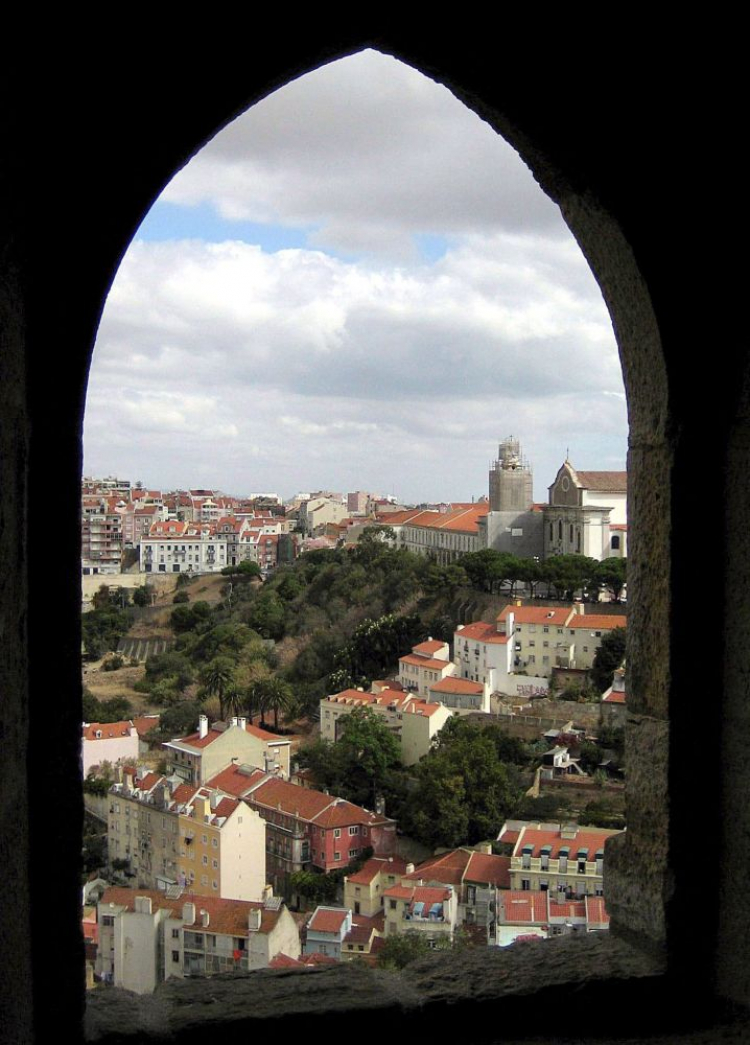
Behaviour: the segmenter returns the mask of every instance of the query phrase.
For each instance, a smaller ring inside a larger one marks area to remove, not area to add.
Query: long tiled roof
[[[449,676],[430,686],[430,691],[433,692],[451,694],[471,694],[473,695],[482,694],[484,690],[483,684],[454,676]]]
[[[611,630],[619,627],[626,628],[626,616],[614,614],[589,614],[577,615],[565,626],[571,629],[596,630]]]
[[[567,848],[572,859],[580,849],[588,849],[588,859],[592,860],[598,850],[603,849],[606,839],[621,832],[615,829],[605,829],[586,827],[579,827],[574,836],[569,838],[563,837],[561,831],[530,827],[524,827],[521,832],[515,846],[513,856],[520,856],[525,846],[533,846],[531,856],[536,857],[540,856],[542,847],[549,846],[548,855],[553,859],[557,859],[562,848]]]
[[[84,739],[93,741],[120,738],[130,736],[130,731],[133,727],[133,721],[123,721],[107,723],[97,723],[83,724],[82,731],[82,735]],[[96,736],[97,732],[101,732],[101,736]]]
[[[500,613],[496,619],[501,622],[507,620],[509,613],[513,613],[516,624],[537,624],[563,626],[570,615],[575,612],[575,608],[571,606],[561,608],[557,607],[517,606],[509,603]]]
[[[627,493],[627,471],[584,471],[575,469],[575,473],[583,488],[596,492],[611,493]]]

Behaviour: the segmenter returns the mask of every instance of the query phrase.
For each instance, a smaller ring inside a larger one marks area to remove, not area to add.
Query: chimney
[[[262,895],[262,903],[266,904],[273,899],[273,888],[271,884],[267,884],[263,886]]]
[[[134,909],[136,913],[152,914],[152,901],[150,897],[140,896],[136,896],[134,900]]]
[[[239,722],[238,718],[236,717],[232,717],[229,722],[230,726],[234,726],[234,727],[238,726]]]
[[[206,737],[208,732],[208,717],[204,714],[199,715],[199,738],[202,739]]]
[[[262,912],[261,908],[251,908],[248,913],[248,929],[252,932],[260,931]]]
[[[209,913],[205,908],[200,910],[201,921],[201,925],[205,928],[209,927],[210,921],[210,917]]]
[[[242,730],[246,731],[247,721],[246,717],[237,717],[237,723]]]
[[[190,902],[183,903],[183,912],[182,917],[185,924],[191,925],[195,923],[196,917],[196,907],[194,903]]]
[[[414,873],[415,867],[414,863],[410,862],[409,861],[406,865],[405,874],[410,874]]]

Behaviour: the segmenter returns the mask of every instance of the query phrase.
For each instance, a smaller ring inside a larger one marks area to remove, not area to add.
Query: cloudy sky
[[[591,469],[624,469],[627,427],[622,378],[609,317],[594,278],[557,210],[510,147],[445,89],[388,56],[365,52],[323,68],[276,92],[218,135],[175,177],[142,225],[123,262],[104,311],[90,376],[85,428],[85,475],[115,474],[162,488],[207,486],[238,494],[270,490],[284,496],[321,488],[392,493],[404,501],[469,499],[487,492],[487,468],[499,440],[513,433],[535,469],[535,496],[541,501],[568,449],[574,466]]]

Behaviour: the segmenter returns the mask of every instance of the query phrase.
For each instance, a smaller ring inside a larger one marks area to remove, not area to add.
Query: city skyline
[[[409,501],[466,500],[487,494],[487,468],[503,438],[515,434],[534,470],[535,500],[542,500],[569,448],[571,463],[582,469],[624,470],[627,426],[622,379],[612,327],[594,278],[559,213],[509,146],[444,88],[390,57],[368,51],[329,65],[279,90],[225,129],[172,180],[142,225],[123,261],[104,311],[91,371],[84,441],[85,474],[121,474],[159,487],[210,486],[234,493],[271,489],[286,498],[301,489],[373,490]]]

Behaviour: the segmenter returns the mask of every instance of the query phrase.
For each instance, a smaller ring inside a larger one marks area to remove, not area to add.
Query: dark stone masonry
[[[501,8],[484,25],[477,10],[422,13],[422,24],[368,10],[338,20],[325,9],[315,17],[253,10],[246,26],[210,10],[191,26],[188,13],[139,20],[123,9],[114,26],[78,25],[69,10],[9,44],[2,118],[0,252],[1,446],[0,726],[1,863],[6,888],[2,908],[0,1041],[84,1040],[83,949],[79,923],[82,804],[79,780],[80,693],[79,492],[82,415],[90,354],[103,302],[120,260],[143,215],[170,177],[220,127],[275,88],[328,61],[369,46],[391,53],[442,82],[508,139],[564,214],[602,288],[620,346],[630,416],[628,666],[628,832],[607,851],[607,896],[613,919],[610,937],[432,959],[399,976],[351,967],[168,984],[148,999],[114,991],[92,998],[85,1031],[90,1041],[193,1042],[218,1033],[290,1031],[307,1041],[348,1039],[365,1028],[382,1040],[541,1041],[724,1042],[748,1040],[750,895],[744,883],[750,855],[747,753],[750,749],[750,566],[750,386],[743,314],[728,287],[737,255],[717,240],[742,206],[721,151],[734,97],[731,25],[719,37],[710,13],[698,24],[660,30],[606,11],[588,26],[570,10],[557,26],[539,8],[518,24]],[[695,569],[701,537],[711,541],[710,571]],[[710,489],[712,510],[697,523],[696,498]],[[706,60],[720,55],[723,79],[708,78]]]

